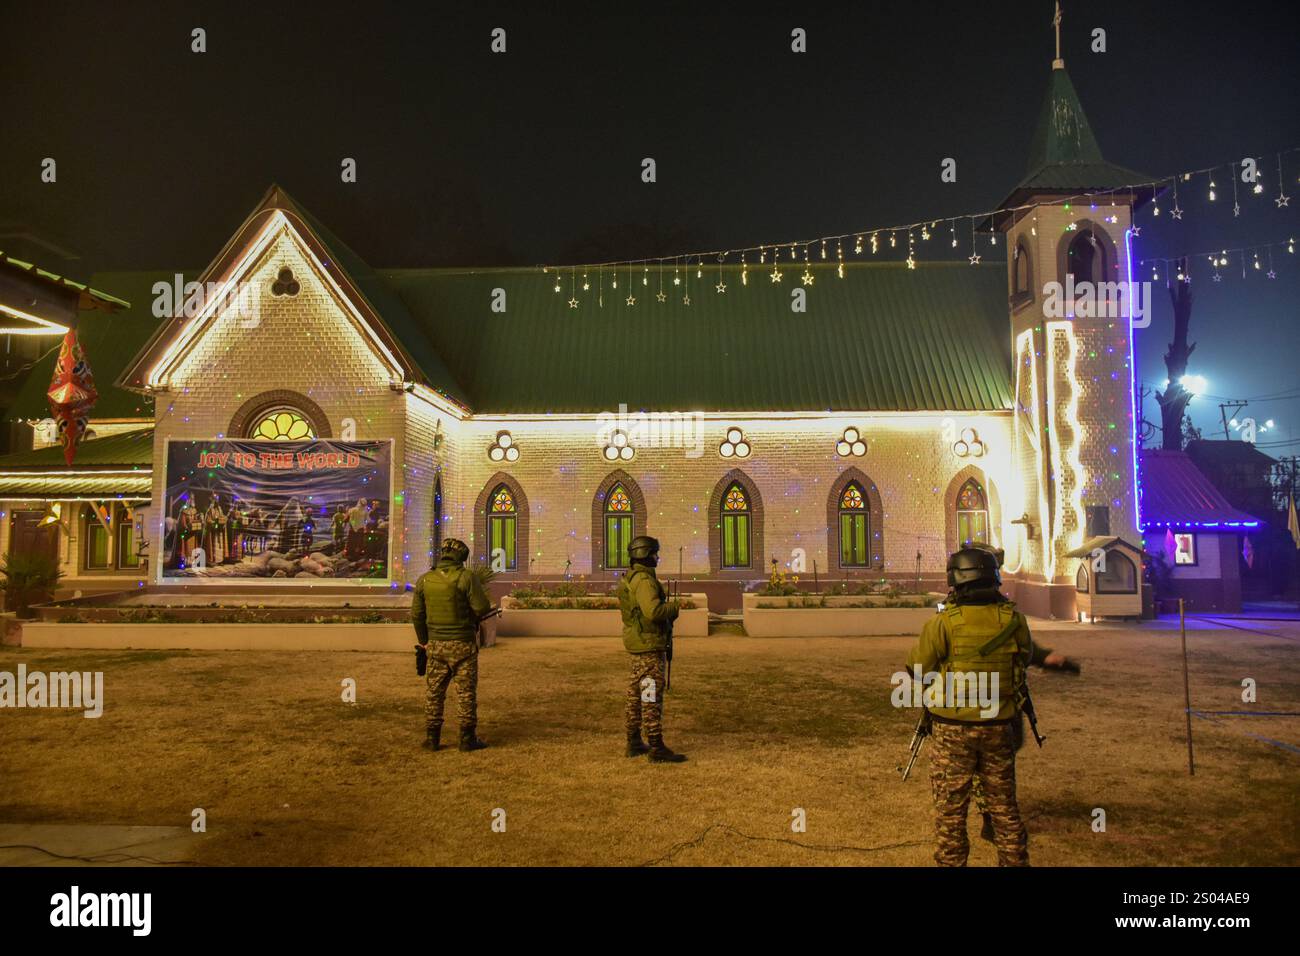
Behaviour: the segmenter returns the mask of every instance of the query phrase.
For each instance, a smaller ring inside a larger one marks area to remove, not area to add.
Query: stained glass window
[[[491,509],[492,513],[514,513],[516,509],[513,497],[509,489],[504,484],[497,489],[492,498]]]
[[[743,511],[748,509],[748,505],[744,490],[739,484],[733,484],[726,493],[724,503],[724,510],[729,511]]]
[[[861,490],[856,483],[850,483],[846,488],[841,499],[841,509],[850,510],[862,510],[864,507],[864,498]]]
[[[964,483],[958,493],[956,504],[958,541],[963,546],[975,543],[989,543],[987,499],[980,484],[973,478]]]
[[[732,568],[746,568],[750,566],[750,535],[751,521],[748,505],[748,501],[743,488],[738,484],[732,484],[724,495],[721,526],[722,564],[723,569]]]
[[[628,546],[634,535],[634,519],[631,499],[621,484],[617,484],[609,491],[606,500],[605,535],[605,563],[607,568],[630,568],[630,558],[628,554]]]
[[[503,484],[496,489],[491,496],[488,523],[490,558],[495,561],[499,555],[503,557],[505,570],[517,570],[517,510],[514,497],[509,487]]]
[[[265,440],[288,441],[314,439],[316,435],[311,425],[303,415],[292,409],[281,408],[270,411],[260,416],[250,434],[250,438]]]
[[[867,546],[869,523],[864,497],[861,487],[855,482],[850,482],[841,495],[839,532],[840,538],[840,567],[864,567],[870,565]]]
[[[614,487],[610,492],[607,499],[607,511],[614,512],[632,512],[632,505],[629,497],[621,484]]]

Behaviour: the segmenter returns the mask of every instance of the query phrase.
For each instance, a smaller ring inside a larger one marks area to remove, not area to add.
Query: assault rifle
[[[902,772],[902,781],[906,782],[911,770],[915,763],[926,738],[930,735],[932,719],[929,711],[923,709],[915,728],[909,749],[909,759],[905,767],[895,768]]]
[[[1023,688],[1023,695],[1022,710],[1027,718],[1033,735],[1038,746],[1041,748],[1046,738],[1038,732],[1038,728],[1035,709],[1032,701],[1027,684]]]
[[[670,687],[671,673],[674,644],[673,632],[674,626],[674,621],[670,620],[665,625],[665,629],[667,641],[665,651],[664,684],[663,690],[666,694]],[[669,601],[674,600],[674,582],[669,581]],[[680,581],[676,582],[677,595],[680,596]]]
[[[501,614],[503,610],[499,605],[490,609],[490,611],[476,621],[475,640],[477,646],[481,648],[486,645],[484,643],[485,637],[483,627],[483,623]]]

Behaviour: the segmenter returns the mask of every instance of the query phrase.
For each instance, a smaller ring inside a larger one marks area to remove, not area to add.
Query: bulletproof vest
[[[641,653],[662,650],[667,647],[667,637],[661,625],[645,618],[635,597],[633,587],[643,576],[653,582],[659,601],[666,599],[664,589],[653,572],[639,566],[620,580],[617,592],[623,624],[623,640],[626,650],[632,653]]]
[[[475,640],[476,623],[468,598],[468,590],[464,585],[464,576],[471,573],[465,567],[441,565],[423,575],[419,583],[424,600],[427,629],[431,640]]]
[[[960,684],[968,687],[964,706],[956,706],[956,700],[945,700],[945,706],[929,708],[938,717],[965,722],[1005,721],[1014,718],[1018,709],[1030,652],[1030,637],[1025,619],[1010,602],[979,605],[960,605],[948,608],[943,612],[950,651],[939,667],[940,678],[946,688],[949,673],[954,674],[954,686]],[[958,675],[972,675],[987,682],[986,689],[992,691],[991,675],[997,674],[997,714],[990,716],[984,715],[973,683],[969,679],[957,680]]]

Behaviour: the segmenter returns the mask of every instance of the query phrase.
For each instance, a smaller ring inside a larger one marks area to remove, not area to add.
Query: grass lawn
[[[386,653],[322,653],[0,650],[0,670],[103,670],[106,702],[102,719],[56,710],[0,710],[0,823],[98,823],[189,827],[193,807],[206,809],[208,830],[194,839],[192,858],[207,864],[628,865],[654,861],[693,865],[930,865],[932,824],[926,755],[906,785],[895,770],[905,756],[914,713],[889,706],[890,677],[911,646],[908,638],[760,640],[717,635],[679,642],[666,711],[666,741],[692,758],[679,766],[623,758],[622,711],[626,657],[614,639],[505,639],[481,655],[480,732],[493,746],[476,754],[422,751],[423,687],[409,656]],[[1300,755],[1249,735],[1300,747],[1300,717],[1194,720],[1197,773],[1187,776],[1178,632],[1097,627],[1039,636],[1084,664],[1081,678],[1035,673],[1033,687],[1046,747],[1025,746],[1019,765],[1019,791],[1035,865],[1300,864]],[[1200,710],[1300,711],[1300,633],[1265,636],[1232,629],[1189,633],[1193,705]],[[972,828],[972,864],[991,865],[995,856]],[[1258,681],[1258,703],[1241,703],[1241,680]],[[357,681],[358,704],[342,703],[340,681]],[[807,833],[791,833],[792,809],[807,813]],[[1092,831],[1092,810],[1106,809],[1106,832]],[[491,829],[495,808],[506,810],[506,833]],[[445,736],[455,741],[454,700]]]

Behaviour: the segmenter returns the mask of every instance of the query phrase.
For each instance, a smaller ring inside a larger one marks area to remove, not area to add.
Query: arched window
[[[1030,285],[1032,280],[1030,256],[1023,243],[1017,242],[1014,254],[1014,283],[1013,290],[1016,295],[1025,295],[1030,294]]]
[[[1117,549],[1107,549],[1104,554],[1105,568],[1095,573],[1096,593],[1135,593],[1137,589],[1137,573],[1135,563]]]
[[[315,430],[309,420],[299,410],[285,406],[269,409],[257,415],[247,437],[252,439],[282,441],[312,440],[316,437]]]
[[[869,565],[870,557],[868,549],[869,533],[869,518],[866,500],[861,486],[855,481],[851,481],[845,488],[840,497],[839,508],[839,542],[841,567],[864,567]]]
[[[1091,228],[1085,228],[1079,231],[1068,247],[1066,266],[1068,274],[1073,276],[1075,285],[1082,282],[1097,283],[1108,281],[1108,266],[1105,247]]]
[[[631,567],[628,552],[628,546],[635,534],[635,519],[633,505],[631,498],[620,482],[610,490],[605,501],[605,568],[620,569]]]
[[[963,547],[975,543],[989,543],[989,516],[986,496],[979,482],[972,478],[964,483],[960,489],[956,501],[958,544]]]
[[[749,498],[742,485],[737,482],[727,488],[721,504],[721,539],[722,569],[747,568],[751,566],[751,514]]]
[[[1086,564],[1081,563],[1076,575],[1076,591],[1080,593],[1089,593],[1089,586],[1088,573]]]
[[[504,554],[504,566],[506,570],[517,570],[517,521],[518,513],[513,494],[508,486],[501,484],[496,487],[489,499],[488,514],[489,556],[490,560],[499,554]]]

